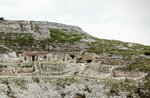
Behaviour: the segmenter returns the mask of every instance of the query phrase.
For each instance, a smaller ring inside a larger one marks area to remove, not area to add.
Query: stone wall
[[[113,77],[130,77],[137,78],[142,76],[146,73],[143,72],[137,71],[127,71],[119,70],[115,70],[113,74]]]
[[[13,75],[20,74],[29,73],[33,73],[35,70],[33,66],[31,67],[22,67],[8,66],[1,66],[0,69],[0,76],[5,75]]]

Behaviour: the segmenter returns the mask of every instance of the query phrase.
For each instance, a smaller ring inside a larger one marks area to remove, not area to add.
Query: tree
[[[0,20],[4,21],[4,17],[0,17]]]

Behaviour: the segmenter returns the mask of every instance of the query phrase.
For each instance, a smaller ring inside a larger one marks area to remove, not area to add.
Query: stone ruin
[[[51,53],[43,51],[27,51],[25,52],[17,52],[15,57],[14,58],[10,58],[11,60],[5,62],[5,64],[2,64],[0,67],[0,75],[6,75],[27,74],[33,74],[40,71],[39,70],[38,68],[37,70],[37,66],[41,67],[40,64],[41,63],[43,62],[48,63],[52,61],[53,63],[53,61],[57,62],[62,61],[73,63],[94,63],[112,65],[122,65],[124,64],[120,61],[111,59],[112,58],[106,58],[108,57],[101,58],[98,54],[94,53],[78,52],[70,52],[66,53],[60,52],[51,52]],[[15,66],[18,65],[23,65],[25,63],[32,63],[32,66]],[[116,74],[115,77],[117,77]],[[12,65],[9,65],[10,64]]]
[[[69,61],[74,59],[76,55],[72,53],[58,53],[50,52],[52,53],[47,52],[43,52],[42,50],[42,52],[36,51],[30,51],[28,52],[18,52],[17,55],[20,59],[21,57],[22,62],[27,61],[40,61],[38,62],[43,61],[51,61],[55,60],[64,61]]]
[[[99,56],[97,54],[93,53],[86,54],[74,53],[76,52],[72,53],[57,53],[51,52],[53,53],[44,52],[32,51],[28,51],[30,52],[24,52],[19,54],[22,56],[19,56],[24,58],[22,58],[24,62],[25,61],[51,61],[55,60],[64,61],[72,61],[76,63],[87,63],[98,62],[99,60]]]
[[[112,70],[111,75],[111,77],[119,79],[125,79],[137,81],[141,81],[145,80],[146,76],[147,78],[148,73],[143,72],[135,70],[125,70],[121,68],[122,69],[119,68],[117,69]]]
[[[145,73],[143,72],[136,71],[132,71],[124,70],[126,71],[122,70],[115,70],[113,74],[113,77],[132,77],[136,78],[140,77]]]
[[[47,52],[43,52],[33,51],[29,51],[31,52],[26,52],[22,53],[23,58],[24,56],[24,61],[37,61],[44,60],[48,60],[47,54],[49,54]]]
[[[92,54],[78,55],[76,58],[76,63],[87,63],[98,62],[99,56],[97,54],[93,53]]]
[[[32,66],[21,66],[7,65],[1,65],[0,68],[0,73],[1,77],[3,75],[16,75],[20,74],[21,75],[34,74],[34,73],[36,70],[35,71],[35,66],[31,65]],[[18,65],[20,65],[19,63]]]

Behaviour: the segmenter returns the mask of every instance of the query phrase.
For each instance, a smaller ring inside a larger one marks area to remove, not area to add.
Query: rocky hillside
[[[50,22],[42,21],[25,21],[21,20],[19,21],[5,20],[1,20],[0,23],[0,43],[14,50],[15,49],[20,49],[17,51],[25,50],[30,49],[28,50],[33,50],[37,49],[41,50],[42,49],[49,50],[53,50],[53,46],[57,46],[56,50],[60,48],[61,48],[62,45],[64,45],[64,47],[70,46],[70,43],[74,45],[75,48],[78,48],[80,45],[75,44],[82,40],[85,41],[89,40],[85,38],[89,37],[90,36],[86,33],[80,28],[76,26],[67,25],[63,24]],[[59,43],[63,44],[59,47]],[[93,41],[93,39],[90,40]],[[55,44],[53,45],[50,44]],[[82,48],[82,45],[81,46]],[[84,49],[84,46],[83,47]]]
[[[10,33],[30,33],[34,35],[35,35],[36,38],[45,38],[50,36],[50,31],[48,31],[52,28],[58,28],[65,31],[69,32],[84,33],[84,31],[82,31],[82,29],[76,26],[62,24],[58,23],[43,21],[33,21],[17,20],[19,21],[11,20],[1,20],[0,23],[0,30],[1,32]]]
[[[140,44],[124,42],[113,40],[99,39],[94,37],[83,31],[80,27],[51,22],[43,21],[6,20],[0,18],[0,98],[149,98],[150,96],[150,46],[145,46]],[[23,61],[22,58],[16,53],[31,52],[32,55],[32,51],[36,51],[46,53],[50,53],[52,61]],[[28,72],[22,75],[23,70]],[[94,58],[94,63],[90,60]],[[87,59],[87,63],[83,61]],[[18,73],[15,72],[16,68]],[[29,72],[27,70],[31,69]]]
[[[93,37],[82,30],[80,27],[51,22],[35,21],[26,21],[22,20],[18,21],[6,20],[0,20],[0,53],[6,53],[10,51],[20,52],[25,51],[31,51],[35,50],[39,51],[58,52],[77,52],[79,53],[83,51],[83,50],[90,53],[95,53],[99,55],[103,55],[103,54],[113,58],[123,59],[127,61],[139,61],[138,59],[144,58],[144,60],[147,59],[150,54],[150,46],[145,46],[140,44],[130,43],[123,42],[115,40],[110,40],[100,39]]]

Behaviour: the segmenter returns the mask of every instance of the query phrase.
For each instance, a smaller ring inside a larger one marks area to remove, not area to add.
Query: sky
[[[0,17],[4,17],[5,19],[12,20],[32,20],[45,21],[56,22],[73,25],[76,25],[80,27],[85,31],[87,32],[93,36],[104,39],[112,39],[119,40],[127,42],[142,43],[140,44],[150,45],[150,0],[0,0]]]

